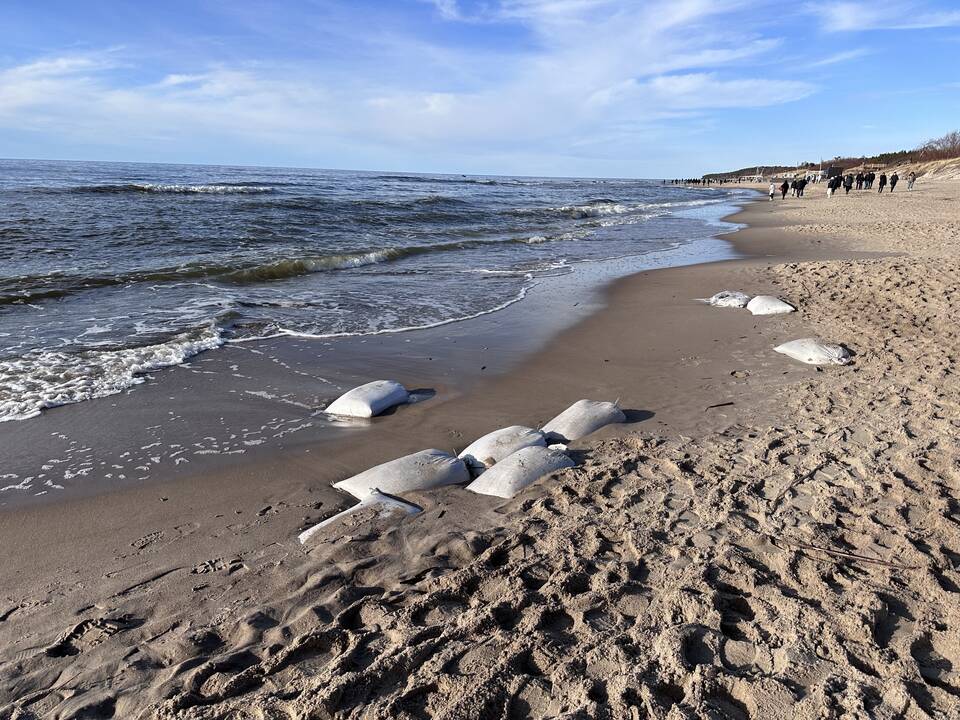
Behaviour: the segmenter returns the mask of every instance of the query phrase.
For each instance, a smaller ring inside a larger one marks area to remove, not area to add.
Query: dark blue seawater
[[[426,175],[293,169],[0,160],[0,421],[31,417],[45,407],[108,395],[138,382],[143,372],[173,364],[227,342],[277,335],[331,336],[391,332],[449,322],[496,310],[519,299],[538,276],[572,271],[584,261],[641,255],[708,237],[718,231],[708,210],[745,196],[748,190],[663,186],[656,181]]]

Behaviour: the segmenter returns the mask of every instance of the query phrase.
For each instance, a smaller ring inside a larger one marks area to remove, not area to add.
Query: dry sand
[[[739,218],[752,226],[732,238],[749,259],[645,273],[614,284],[605,309],[564,333],[519,367],[451,399],[408,408],[375,427],[330,469],[306,453],[232,473],[18,511],[0,517],[4,562],[0,578],[0,718],[782,718],[951,718],[960,716],[960,390],[955,302],[960,301],[956,184],[928,182],[908,193],[827,198],[813,187],[806,198],[754,203]],[[620,397],[632,422],[574,446],[580,466],[539,482],[508,502],[451,488],[412,497],[426,512],[402,522],[360,519],[330,528],[303,550],[294,543],[296,530],[346,504],[324,485],[401,452],[446,442],[463,448],[475,436],[500,425],[541,422],[579,397]],[[854,365],[816,371],[771,352],[776,343],[811,334],[846,343],[856,354]],[[745,311],[711,308],[690,300],[726,288],[778,294],[801,307],[790,316],[755,318]]]

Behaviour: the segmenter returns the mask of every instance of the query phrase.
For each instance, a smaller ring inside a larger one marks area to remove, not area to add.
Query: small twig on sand
[[[904,565],[895,563],[880,559],[865,556],[841,550],[825,548],[801,541],[767,535],[775,545],[778,541],[791,546],[798,548],[816,551],[829,555],[859,561],[877,564],[894,569],[909,570],[918,569],[918,566],[912,565]]]
[[[729,401],[711,405],[706,407],[705,410],[722,407],[731,406],[735,404],[733,401]]]

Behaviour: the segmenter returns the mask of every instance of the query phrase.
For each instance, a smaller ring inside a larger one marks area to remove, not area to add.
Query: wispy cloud
[[[449,20],[460,20],[465,19],[456,0],[422,0],[433,5],[442,18]]]
[[[960,26],[960,10],[929,9],[929,5],[906,1],[878,0],[867,2],[821,0],[807,5],[808,11],[819,17],[824,30],[831,32],[877,30],[905,30]]]
[[[72,54],[40,59],[0,70],[0,126],[35,131],[46,128],[84,143],[177,143],[177,138],[234,137],[306,149],[342,144],[371,148],[402,147],[406,152],[497,153],[532,144],[544,155],[590,144],[598,153],[597,138],[613,153],[641,141],[636,129],[723,109],[767,106],[794,101],[816,91],[811,83],[751,76],[748,63],[777,47],[781,39],[761,36],[718,21],[746,6],[738,0],[677,0],[637,3],[624,0],[503,0],[500,4],[480,6],[486,23],[502,23],[523,29],[533,41],[507,55],[488,54],[483,60],[484,75],[474,79],[466,69],[477,63],[475,50],[436,45],[418,37],[391,36],[390,57],[416,54],[419,70],[385,83],[368,65],[343,75],[309,62],[218,63],[151,76],[141,67],[138,81],[115,71],[118,64],[135,62],[134,52]],[[455,0],[431,0],[437,11],[447,21],[459,22],[467,16]]]
[[[886,28],[916,28],[960,24],[960,11],[933,0],[811,1],[798,12],[776,13],[780,0],[407,0],[395,3],[354,3],[349,0],[293,1],[281,17],[254,0],[236,0],[216,7],[201,26],[187,28],[178,18],[160,32],[125,28],[125,47],[110,47],[110,33],[51,39],[44,54],[28,52],[40,43],[24,40],[17,52],[0,57],[0,154],[25,154],[25,142],[61,155],[260,162],[264,159],[324,166],[575,173],[642,171],[631,164],[655,155],[700,161],[704,147],[735,137],[750,152],[763,134],[770,145],[784,141],[770,132],[800,99],[812,113],[822,85],[834,100],[868,92],[901,91],[911,83],[893,72],[879,80],[866,74],[847,86],[851,74],[826,71],[872,53],[870,68],[892,60],[900,34],[843,44],[833,34],[810,33],[817,27],[833,32]],[[942,62],[918,63],[944,96],[952,78]],[[805,131],[792,136],[795,144],[810,142]],[[948,55],[950,42],[933,44]]]
[[[818,68],[837,64],[861,58],[871,54],[870,50],[866,48],[858,48],[839,52],[809,63],[805,66],[808,68]]]

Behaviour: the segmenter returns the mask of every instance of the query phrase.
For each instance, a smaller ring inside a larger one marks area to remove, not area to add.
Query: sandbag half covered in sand
[[[849,351],[841,345],[828,343],[816,338],[804,338],[788,342],[774,348],[775,351],[802,362],[815,365],[827,365],[831,364],[844,365],[852,361]]]
[[[563,452],[540,446],[530,446],[513,453],[486,471],[469,485],[467,489],[476,493],[506,498],[510,498],[524,488],[545,475],[567,467],[572,467],[576,464]]]
[[[723,307],[742,308],[747,306],[751,299],[751,296],[739,291],[724,290],[719,292],[708,298],[700,299],[704,302],[716,307]]]
[[[583,399],[578,401],[543,426],[542,431],[549,442],[557,441],[567,443],[584,437],[609,424],[626,422],[626,416],[615,403]]]
[[[378,516],[385,517],[395,511],[401,511],[410,516],[421,512],[422,508],[414,504],[403,501],[385,494],[375,489],[355,505],[330,517],[300,533],[297,538],[301,544],[305,544],[312,536],[325,527],[343,518],[366,508],[374,507],[379,511]]]
[[[471,480],[466,464],[462,460],[437,449],[428,449],[378,465],[350,478],[334,483],[333,487],[347,492],[361,499],[365,498],[375,489],[391,495],[401,495],[406,492],[429,489],[446,485],[465,483]]]
[[[462,459],[472,468],[482,470],[499,462],[513,453],[523,448],[533,446],[544,446],[546,442],[543,432],[527,427],[518,425],[500,429],[487,434],[476,440],[460,453],[458,457]]]
[[[365,384],[349,391],[341,396],[327,407],[324,412],[335,415],[351,417],[368,418],[375,416],[394,406],[408,402],[409,395],[406,389],[400,384],[391,380],[377,380]]]
[[[764,295],[760,295],[753,298],[747,303],[746,308],[754,315],[769,315],[790,313],[796,311],[795,307],[774,296]]]

